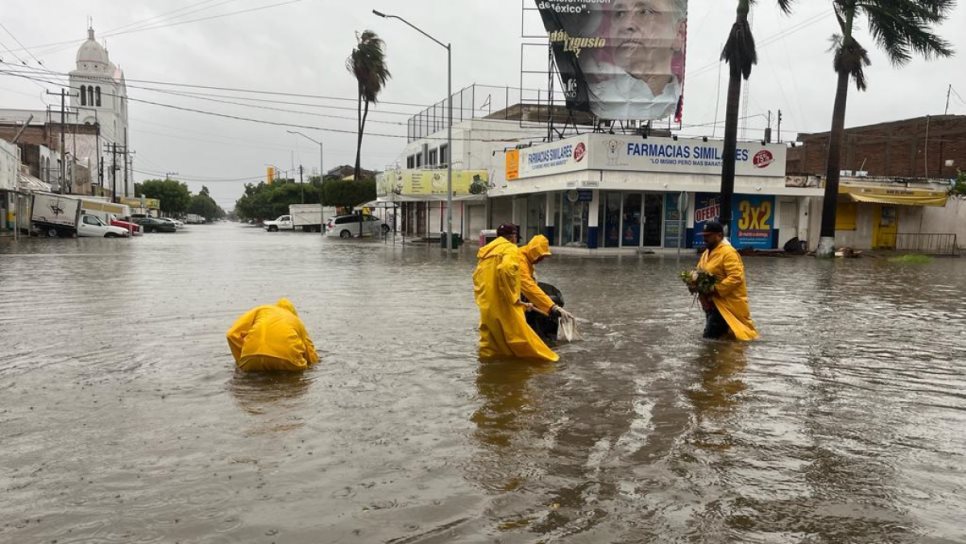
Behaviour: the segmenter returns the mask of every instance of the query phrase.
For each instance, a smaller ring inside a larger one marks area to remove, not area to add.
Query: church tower
[[[71,110],[77,112],[78,122],[85,124],[98,124],[100,128],[100,148],[95,156],[100,157],[100,165],[92,165],[92,178],[101,180],[105,188],[115,191],[116,197],[133,196],[134,179],[126,151],[130,151],[128,137],[128,103],[123,71],[111,62],[107,49],[96,40],[93,28],[88,28],[88,38],[80,47],[76,56],[76,68],[69,73],[71,92]],[[114,143],[118,150],[116,156],[112,151]],[[113,172],[112,165],[116,165]]]

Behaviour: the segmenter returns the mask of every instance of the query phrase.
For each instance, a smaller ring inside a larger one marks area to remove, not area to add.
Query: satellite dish
[[[572,203],[576,203],[578,201],[579,195],[577,191],[575,190],[569,190],[567,193],[567,197],[568,201]]]

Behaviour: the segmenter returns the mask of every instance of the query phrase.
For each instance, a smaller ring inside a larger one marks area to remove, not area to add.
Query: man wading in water
[[[731,333],[736,339],[744,341],[754,340],[758,335],[750,314],[743,263],[739,254],[724,236],[723,227],[719,222],[708,221],[700,235],[705,238],[706,248],[699,259],[698,268],[714,276],[716,280],[712,292],[706,295],[701,295],[701,301],[706,313],[705,338],[720,339]]]

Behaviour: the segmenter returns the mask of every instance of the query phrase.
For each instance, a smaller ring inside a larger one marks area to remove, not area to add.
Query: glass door
[[[664,198],[663,194],[651,193],[645,193],[644,200],[643,246],[647,247],[661,247],[662,241],[663,205]]]
[[[604,219],[604,242],[603,247],[620,247],[621,237],[621,193],[617,192],[608,192],[602,200],[601,205],[601,213]]]
[[[635,248],[640,247],[641,243],[642,196],[640,193],[625,193],[624,197],[623,206],[622,236],[621,243],[622,247],[630,247]]]

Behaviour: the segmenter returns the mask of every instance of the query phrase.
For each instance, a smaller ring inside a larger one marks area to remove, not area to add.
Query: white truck
[[[82,200],[71,196],[48,193],[35,193],[32,200],[31,215],[32,225],[40,232],[49,237],[65,236],[118,238],[128,237],[132,234],[126,229],[107,224],[95,215],[84,213]]]
[[[269,232],[275,232],[285,230],[295,230],[300,229],[306,232],[320,232],[327,219],[336,215],[336,209],[332,207],[324,207],[320,204],[294,204],[289,206],[289,214],[280,216],[274,220],[263,222],[263,227]]]

